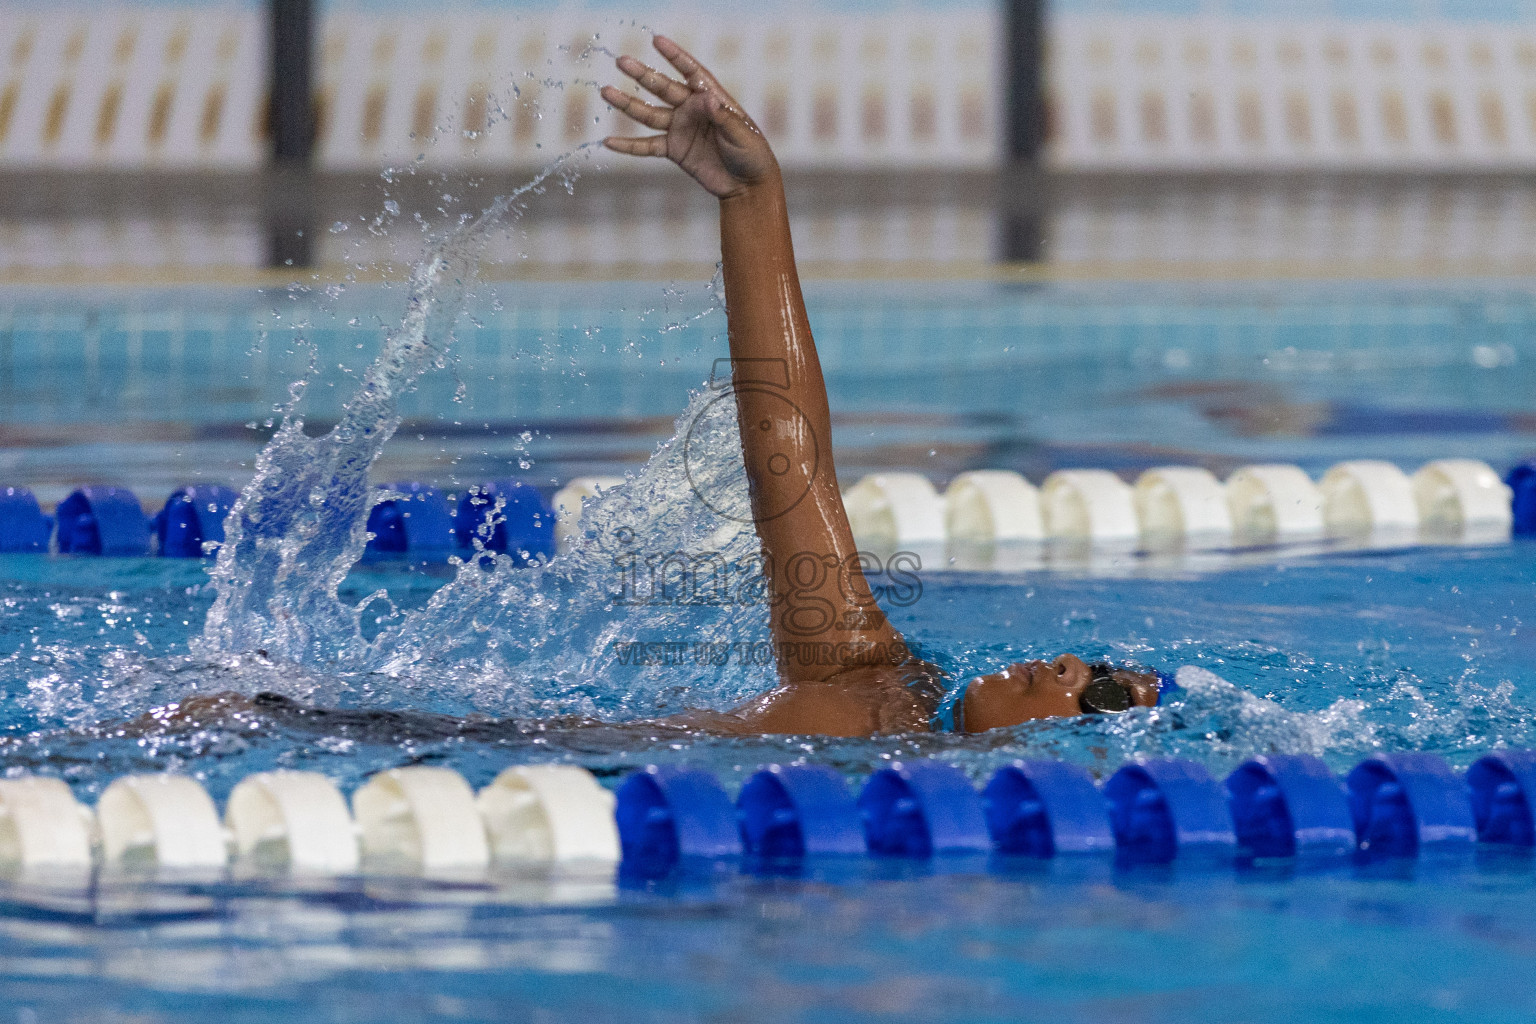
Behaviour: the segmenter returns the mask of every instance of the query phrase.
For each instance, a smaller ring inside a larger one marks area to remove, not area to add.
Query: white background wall
[[[1127,13],[1123,5],[1069,0],[1056,8],[1049,30],[1050,163],[1064,169],[1151,170],[1245,169],[1522,170],[1536,168],[1536,15],[1521,21],[1527,0],[1479,0],[1456,9],[1482,17],[1452,18],[1447,5],[1405,4],[1390,21],[1367,2],[1289,4],[1290,17],[1256,16],[1216,3],[1142,4],[1178,13]],[[648,28],[607,5],[571,4],[511,14],[504,5],[431,9],[377,2],[331,6],[317,30],[318,165],[330,170],[369,170],[416,161],[453,168],[531,166],[616,129],[596,93],[598,83],[614,80],[610,51],[648,52]],[[648,10],[650,24],[667,28],[714,68],[768,132],[786,167],[826,169],[986,168],[1001,159],[1003,61],[1001,5],[970,2],[914,6],[724,5]],[[257,168],[264,162],[266,19],[259,6],[238,3],[191,6],[12,7],[0,21],[0,168]]]
[[[553,155],[613,131],[616,123],[596,94],[598,83],[616,80],[609,51],[649,52],[648,31],[631,21],[579,8],[516,15],[493,10],[431,13],[341,9],[323,18],[317,38],[318,163],[327,170],[363,170],[415,161],[462,168],[544,164]],[[985,167],[997,162],[999,121],[999,20],[992,8],[971,6],[937,12],[732,17],[710,8],[649,12],[713,68],[769,133],[785,166],[819,168]],[[16,11],[0,20],[0,166],[19,168],[259,167],[264,159],[265,23],[261,12],[242,7]]]

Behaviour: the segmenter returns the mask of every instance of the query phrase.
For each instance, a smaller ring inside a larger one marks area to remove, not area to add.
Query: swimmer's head
[[[961,701],[959,725],[966,733],[1016,725],[1030,719],[1124,712],[1135,706],[1154,706],[1158,701],[1159,682],[1155,673],[1114,667],[1101,663],[1090,666],[1074,655],[1064,654],[1050,662],[1032,661],[1013,664],[1002,671],[971,680]]]

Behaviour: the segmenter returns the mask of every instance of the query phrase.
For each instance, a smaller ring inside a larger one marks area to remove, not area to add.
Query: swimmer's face
[[[1038,660],[1013,664],[1000,672],[978,677],[969,684],[964,695],[961,720],[966,733],[1016,725],[1027,720],[1051,717],[1069,717],[1084,714],[1083,692],[1095,683],[1094,671],[1075,655],[1063,654],[1050,663]],[[1155,674],[1124,669],[1114,669],[1109,672],[1110,684],[1122,687],[1133,706],[1154,706],[1158,697],[1158,682]],[[1099,686],[1106,685],[1101,671]]]

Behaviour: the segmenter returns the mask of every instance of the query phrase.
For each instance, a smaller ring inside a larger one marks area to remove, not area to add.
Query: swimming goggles
[[[1079,696],[1079,707],[1083,714],[1121,714],[1135,706],[1134,692],[1128,684],[1123,683],[1114,676],[1112,667],[1105,663],[1097,663],[1089,666],[1091,681]]]

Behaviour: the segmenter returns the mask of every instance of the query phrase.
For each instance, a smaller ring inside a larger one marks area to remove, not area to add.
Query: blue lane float
[[[401,495],[378,502],[371,508],[366,529],[374,535],[367,545],[365,556],[371,559],[406,559],[423,562],[444,562],[457,546],[454,515],[447,497],[437,488],[415,482],[387,484],[382,489]]]
[[[1318,757],[1276,754],[1257,757],[1243,764],[1225,780],[1231,815],[1240,855],[1260,859],[1344,855],[1355,849],[1355,834],[1349,806],[1341,782]]]
[[[459,500],[454,527],[456,542],[461,551],[471,550],[478,539],[487,551],[507,554],[520,566],[552,556],[555,550],[553,509],[539,490],[528,484],[515,480],[498,480],[464,494]],[[499,518],[495,518],[498,498],[502,503]]]
[[[864,825],[867,849],[871,856],[916,859],[924,859],[943,854],[990,852],[992,846],[981,798],[964,774],[952,765],[918,760],[875,771],[866,784],[857,802]]]
[[[840,774],[825,765],[769,766],[748,778],[734,808],[715,777],[700,770],[651,767],[632,774],[618,790],[616,814],[626,871],[654,879],[689,861],[732,859],[747,865],[827,855],[924,860],[948,854],[996,853],[1003,856],[1043,858],[1112,852],[1121,863],[1216,865],[1305,858],[1348,864],[1352,853],[1362,862],[1421,856],[1432,850],[1466,850],[1476,843],[1536,847],[1536,751],[1505,751],[1487,755],[1461,776],[1437,755],[1414,752],[1376,755],[1356,766],[1342,782],[1316,756],[1275,754],[1251,758],[1218,784],[1200,763],[1177,758],[1125,764],[1100,787],[1079,767],[1049,760],[1016,761],[997,770],[980,794],[961,770],[941,762],[911,761],[875,771],[854,802]]]
[[[1103,790],[1119,856],[1131,863],[1166,864],[1178,857],[1231,856],[1237,845],[1224,791],[1201,764],[1183,759],[1162,759],[1124,766],[1109,779]]]
[[[556,514],[543,491],[518,479],[502,479],[474,488],[453,501],[429,485],[411,482],[386,485],[405,496],[378,503],[371,511],[367,528],[375,535],[366,552],[366,558],[407,558],[424,562],[444,560],[454,551],[467,555],[478,543],[487,551],[506,555],[520,566],[547,559],[556,552]],[[52,517],[45,515],[25,488],[0,488],[0,552],[44,551],[57,530],[59,551],[70,553],[144,554],[135,537],[142,508],[124,503],[125,522],[108,524],[104,520],[119,517],[112,496],[133,494],[116,488],[85,487],[77,489]],[[226,488],[203,485],[174,492],[149,527],[162,555],[193,558],[205,553],[191,541],[193,529],[202,532],[202,543],[221,543],[223,515],[234,501]],[[1510,528],[1515,535],[1536,535],[1536,464],[1535,460],[1512,467],[1505,476],[1510,498]],[[210,516],[199,507],[173,509],[190,490],[205,493],[219,511]],[[1160,695],[1178,689],[1171,676],[1160,674]],[[503,503],[499,518],[495,513],[498,499]],[[1484,475],[1492,472],[1481,463]]]
[[[1483,757],[1468,769],[1466,781],[1478,841],[1491,844],[1525,847],[1536,845],[1536,827],[1533,823],[1532,797],[1536,795],[1536,751],[1505,751]]]
[[[48,550],[53,527],[52,519],[44,514],[32,492],[24,488],[7,487],[0,490],[0,552],[8,553],[27,552],[44,552]]]
[[[1536,535],[1536,463],[1528,462],[1513,468],[1506,477],[1506,484],[1510,487],[1512,495],[1512,532],[1518,535]]]
[[[1349,804],[1358,848],[1362,856],[1369,859],[1416,857],[1427,847],[1450,849],[1469,846],[1477,837],[1467,785],[1439,755],[1418,752],[1377,755],[1356,766],[1347,777]]]
[[[1105,802],[1086,770],[1058,761],[1017,761],[996,771],[983,791],[984,814],[994,849],[1000,854],[1044,859],[1064,854],[1092,854],[1113,852],[1114,839]]]
[[[111,487],[84,487],[76,490],[58,505],[55,513],[58,549],[62,553],[114,556],[143,556],[149,554],[150,524],[136,496],[128,489]]]
[[[715,860],[739,856],[742,850],[736,810],[714,776],[696,769],[652,766],[629,776],[616,794],[615,817],[625,866],[644,875],[659,876],[687,861]]]
[[[159,554],[164,557],[197,558],[215,554],[225,537],[224,522],[238,495],[233,489],[216,485],[197,485],[178,489],[168,497],[164,506],[152,521]]]
[[[841,775],[829,767],[818,765],[774,765],[752,775],[742,788],[737,803],[743,847],[747,855],[767,860],[788,860],[809,857],[863,855],[866,847],[858,808]]]

